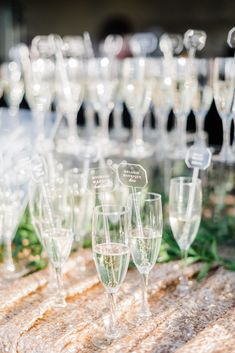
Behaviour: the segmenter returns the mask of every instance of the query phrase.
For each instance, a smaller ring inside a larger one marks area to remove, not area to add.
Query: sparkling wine
[[[193,214],[188,220],[185,215],[175,214],[174,213],[170,215],[170,222],[172,230],[174,237],[178,244],[181,250],[188,250],[188,249],[194,240],[197,234],[199,228],[201,217],[199,214]]]
[[[168,115],[172,106],[172,101],[173,97],[172,92],[172,87],[171,80],[170,78],[160,79],[162,78],[157,78],[154,82],[153,86],[152,95],[152,100],[155,110],[156,111],[157,111],[159,115],[166,113],[168,113],[165,115]]]
[[[161,242],[161,235],[151,229],[142,229],[144,230],[137,229],[132,232],[130,239],[130,247],[133,260],[139,272],[147,275],[155,264],[159,253]]]
[[[55,267],[59,267],[63,265],[66,261],[70,253],[72,245],[73,239],[73,235],[72,231],[65,229],[52,229],[49,231],[44,233],[43,236],[43,243],[47,251],[48,255],[49,258],[54,265]]]
[[[129,80],[131,81],[123,82],[123,94],[125,102],[126,105],[130,113],[133,117],[144,116],[147,112],[150,106],[151,100],[151,91],[152,85],[151,81],[146,80],[142,81],[138,80]]]
[[[194,95],[193,98],[192,104],[193,110],[195,114],[205,114],[209,109],[211,105],[213,97],[212,87],[208,86],[209,85],[202,86],[198,85]]]
[[[120,284],[124,281],[128,267],[129,261],[129,248],[127,245],[120,243],[114,243],[104,243],[96,245],[94,249],[94,255],[96,267],[101,281],[109,292],[113,293],[117,291]]]
[[[173,108],[174,114],[179,115],[183,114],[187,116],[191,110],[192,98],[194,94],[196,87],[196,82],[195,84],[194,80],[191,80],[187,79],[189,80],[173,80],[172,84],[173,88]]]
[[[219,80],[215,82],[214,83],[214,97],[216,106],[218,113],[222,116],[226,116],[231,113],[231,108],[233,103],[234,93],[234,82],[233,80],[221,81],[223,80]]]
[[[21,103],[24,93],[24,86],[23,81],[18,81],[13,84],[9,84],[4,86],[4,93],[7,104],[11,107],[13,106],[17,106]]]

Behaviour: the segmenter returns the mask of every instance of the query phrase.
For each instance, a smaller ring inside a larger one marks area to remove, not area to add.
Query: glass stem
[[[223,129],[223,142],[222,149],[224,152],[225,156],[227,156],[230,148],[230,134],[231,122],[230,120],[225,118],[226,119],[222,119]]]
[[[99,115],[100,121],[101,130],[102,138],[104,141],[109,141],[109,113],[105,112],[101,112]]]
[[[203,139],[204,125],[205,118],[204,114],[200,114],[196,117],[197,129],[197,136],[199,141]]]
[[[148,302],[147,290],[148,282],[148,274],[141,274],[141,283],[142,297],[142,301],[140,313],[140,316],[149,316],[151,315]]]
[[[188,280],[186,275],[187,261],[188,254],[188,250],[183,250],[181,251],[182,261],[183,259],[182,264],[182,272],[181,276],[180,281],[182,284],[187,284]]]
[[[110,313],[110,317],[109,324],[108,328],[106,332],[106,336],[110,338],[115,338],[117,335],[117,320],[116,309],[116,305],[114,295],[113,293],[108,293],[108,297]]]
[[[166,125],[167,119],[166,120],[165,116],[161,115],[160,117],[159,115],[158,123],[158,127],[160,135],[160,140],[165,141],[167,133],[167,123]]]
[[[10,106],[9,109],[9,115],[14,118],[16,118],[19,112],[19,107],[17,106]]]
[[[60,267],[55,267],[56,280],[57,284],[57,288],[56,301],[56,305],[59,306],[63,307],[66,306],[66,302],[64,297],[63,288],[62,271],[61,267],[59,266]]]
[[[15,270],[15,266],[13,260],[12,251],[11,240],[7,239],[5,243],[5,255],[4,266],[7,272],[14,272]]]
[[[134,116],[133,123],[133,140],[134,144],[139,145],[141,145],[143,142],[143,131],[142,127],[143,119],[139,117],[135,118]]]
[[[180,116],[177,120],[178,133],[179,143],[179,147],[182,151],[183,150],[186,148],[186,128],[187,120],[184,116]]]
[[[94,111],[93,107],[89,104],[85,104],[85,115],[86,123],[86,127],[89,133],[92,134],[93,130],[94,132],[95,124],[95,120]]]
[[[68,122],[69,136],[72,137],[77,137],[77,118],[76,114],[72,113],[71,113],[69,114],[68,115]]]
[[[123,104],[121,102],[117,102],[115,105],[113,113],[113,128],[118,131],[122,129],[122,120],[123,108]]]
[[[38,136],[44,136],[44,127],[45,113],[41,111],[34,111],[33,114],[34,119],[35,119],[37,130]]]

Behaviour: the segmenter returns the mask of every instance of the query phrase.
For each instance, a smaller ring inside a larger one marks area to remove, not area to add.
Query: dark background
[[[208,35],[206,47],[199,55],[208,57],[232,55],[233,54],[228,48],[226,41],[228,30],[235,26],[235,0],[229,0],[115,0],[59,0],[55,1],[31,0],[0,0],[0,61],[6,60],[8,51],[11,46],[21,41],[29,44],[33,37],[39,34],[57,33],[61,35],[80,35],[86,30],[90,32],[92,39],[95,43],[109,33],[119,33],[123,34],[140,31],[154,30],[159,36],[164,32],[184,33],[188,28],[204,29]],[[222,128],[220,120],[213,105],[206,119],[206,129],[210,134],[210,143],[219,145],[222,141]],[[189,129],[194,128],[193,116],[189,120]]]

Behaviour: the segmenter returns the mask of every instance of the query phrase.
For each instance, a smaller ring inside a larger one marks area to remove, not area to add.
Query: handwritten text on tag
[[[138,164],[132,164],[124,162],[122,162],[118,167],[117,171],[118,173],[118,177],[121,183],[129,187],[140,188],[142,188],[146,186],[148,182],[146,170],[140,165]]]

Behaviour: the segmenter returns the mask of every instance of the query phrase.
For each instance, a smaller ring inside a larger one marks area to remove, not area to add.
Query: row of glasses
[[[134,193],[129,197],[127,206],[122,207],[118,204],[97,206],[94,210],[92,226],[92,249],[96,267],[100,281],[104,286],[109,298],[110,320],[105,332],[101,331],[98,335],[94,336],[92,340],[95,346],[104,349],[115,339],[121,337],[125,332],[124,328],[118,323],[116,309],[116,301],[114,297],[118,292],[125,278],[129,264],[130,254],[142,278],[142,302],[140,310],[136,313],[128,315],[127,320],[133,324],[141,323],[151,315],[147,298],[147,286],[149,273],[156,262],[160,248],[162,233],[162,215],[161,196],[153,193]],[[142,230],[139,229],[136,212],[136,204],[142,220]]]
[[[197,125],[197,140],[204,141],[203,127],[205,118],[214,96],[217,109],[222,118],[224,134],[224,141],[219,160],[233,162],[234,156],[230,147],[229,135],[231,122],[234,116],[232,89],[234,82],[233,60],[228,58],[216,58],[213,63],[211,59],[171,58],[158,59],[146,58],[130,58],[120,62],[113,57],[94,58],[82,61],[79,57],[64,57],[62,65],[44,56],[44,51],[42,56],[32,56],[29,67],[24,73],[26,97],[38,124],[38,130],[42,131],[43,121],[54,99],[62,115],[67,116],[69,128],[69,142],[77,140],[76,121],[78,112],[84,99],[99,114],[101,127],[101,141],[105,144],[110,142],[108,128],[109,116],[115,105],[120,107],[124,101],[132,118],[133,128],[133,137],[131,145],[123,153],[127,155],[145,157],[152,153],[153,149],[148,144],[144,144],[142,135],[143,121],[152,104],[158,121],[160,140],[168,151],[176,150],[174,154],[176,158],[182,158],[185,154],[187,142],[186,135],[186,128],[187,118],[191,110],[193,110]],[[2,67],[5,78],[6,96],[9,96],[9,103],[15,111],[23,95],[21,70],[15,61]],[[166,130],[167,118],[172,108],[174,113],[177,127],[173,143],[168,144]],[[66,74],[68,85],[63,85],[62,72]],[[12,93],[7,94],[9,86]]]

